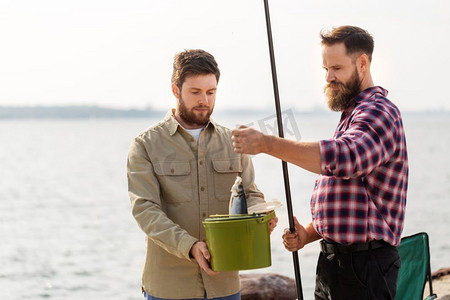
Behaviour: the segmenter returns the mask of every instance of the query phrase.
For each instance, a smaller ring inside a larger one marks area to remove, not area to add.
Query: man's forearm
[[[314,228],[314,227],[311,221],[305,228],[305,229],[307,233],[307,239],[305,244],[309,244],[309,243],[313,242],[322,238],[317,232]]]
[[[320,148],[318,142],[299,142],[277,137],[275,136],[266,135],[264,137],[266,146],[263,152],[278,158],[282,160],[296,165],[304,169],[317,174],[321,174],[321,169]]]

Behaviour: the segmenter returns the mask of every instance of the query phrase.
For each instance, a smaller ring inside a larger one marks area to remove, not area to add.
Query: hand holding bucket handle
[[[271,219],[270,220],[268,224],[269,228],[269,233],[272,233],[273,231],[277,225],[278,221],[278,218],[275,214],[274,217]]]
[[[282,206],[282,204],[277,200],[272,200],[274,201],[260,203],[253,205],[250,207],[248,207],[248,213],[251,214],[261,214],[266,212],[267,216],[271,216],[268,224],[269,228],[269,232],[272,233],[278,222],[278,218],[275,214],[274,210]]]
[[[190,256],[192,256],[203,270],[209,275],[212,276],[216,275],[220,272],[213,271],[210,266],[209,262],[211,258],[211,256],[206,243],[201,241],[198,241],[192,245],[190,252]]]
[[[277,225],[278,221],[278,217],[276,216],[275,211],[270,211],[265,215],[261,216],[258,220],[258,223],[268,223],[269,233],[273,233],[272,232]]]

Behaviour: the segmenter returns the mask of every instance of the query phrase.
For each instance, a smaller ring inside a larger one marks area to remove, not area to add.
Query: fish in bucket
[[[242,183],[242,178],[239,176],[237,176],[235,182],[232,187],[231,190],[231,194],[229,208],[229,215],[237,215],[248,214],[247,203],[245,194]]]

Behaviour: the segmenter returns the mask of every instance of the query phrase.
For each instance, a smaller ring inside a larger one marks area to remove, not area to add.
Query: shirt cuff
[[[180,247],[181,251],[186,259],[191,260],[192,258],[190,255],[190,251],[192,247],[198,240],[198,239],[188,235],[183,238],[180,243]]]

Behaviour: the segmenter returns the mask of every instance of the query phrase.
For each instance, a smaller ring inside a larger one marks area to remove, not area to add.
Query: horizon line
[[[57,109],[66,108],[90,108],[106,110],[117,111],[117,112],[124,111],[130,112],[134,111],[139,112],[167,112],[168,109],[154,108],[150,106],[144,107],[118,107],[96,104],[70,104],[58,105],[52,104],[48,105],[44,104],[37,104],[35,105],[0,105],[0,109],[52,109],[59,108]],[[405,113],[450,113],[450,109],[444,108],[429,108],[427,109],[404,109],[400,112]],[[299,113],[313,113],[318,112],[331,113],[335,113],[328,109],[321,106],[316,106],[307,109],[303,109],[287,108],[283,110],[292,110]],[[223,108],[219,111],[215,111],[215,113],[220,113],[224,111],[248,111],[250,110],[256,113],[261,112],[265,112],[274,110],[271,108],[245,108]]]

